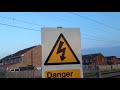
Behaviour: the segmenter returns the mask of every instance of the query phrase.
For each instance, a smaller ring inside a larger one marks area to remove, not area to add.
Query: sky
[[[120,35],[120,12],[0,12],[0,42],[1,40],[0,47],[0,51],[1,51],[0,55],[0,59],[5,56],[16,52],[25,48],[31,47],[32,46],[41,44],[41,27],[51,27],[55,28],[59,26],[63,27],[64,28],[80,28],[81,36],[81,47],[82,49],[101,48],[106,48],[119,47],[120,45],[120,39],[119,41]]]

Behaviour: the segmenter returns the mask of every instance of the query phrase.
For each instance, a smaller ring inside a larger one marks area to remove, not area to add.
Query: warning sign
[[[78,28],[42,28],[41,31],[41,36],[42,54],[42,78],[83,78],[83,72],[82,59],[81,48],[81,44],[80,29]]]
[[[54,65],[69,64],[80,64],[80,62],[72,49],[67,41],[62,33],[61,33],[58,38],[51,51],[45,63],[43,64],[46,65]]]
[[[73,70],[75,69],[71,70],[57,70],[45,71],[45,78],[80,78],[81,77],[80,74],[81,76],[80,71],[81,70],[77,69]]]

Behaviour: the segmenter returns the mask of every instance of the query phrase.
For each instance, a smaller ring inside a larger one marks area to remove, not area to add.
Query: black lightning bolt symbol
[[[60,56],[62,62],[66,57],[65,56],[65,52],[66,48],[61,49],[64,43],[65,42],[60,41],[59,46],[57,51],[57,55],[58,54],[62,52],[62,56]]]

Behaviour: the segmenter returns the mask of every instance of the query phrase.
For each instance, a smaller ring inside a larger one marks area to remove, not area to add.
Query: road
[[[110,78],[120,78],[120,75],[116,76]]]

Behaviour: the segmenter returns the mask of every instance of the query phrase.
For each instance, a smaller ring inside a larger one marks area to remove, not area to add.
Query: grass
[[[97,70],[85,71],[83,71],[83,76],[86,77],[93,77],[101,74],[101,77],[104,73],[105,74],[113,73],[120,72],[120,68],[117,67],[115,70],[114,68],[110,70],[100,70],[100,72],[99,74]]]
[[[100,72],[103,74],[108,73],[119,72],[120,70],[120,69],[114,69],[110,70],[101,70]],[[83,71],[83,75],[93,75],[97,74],[98,71],[96,70],[92,71]]]
[[[102,74],[106,73],[117,72],[119,72],[120,70],[120,69],[114,69],[110,70],[101,70],[101,73],[104,73]]]
[[[83,75],[93,75],[97,73],[99,71],[83,71]]]

